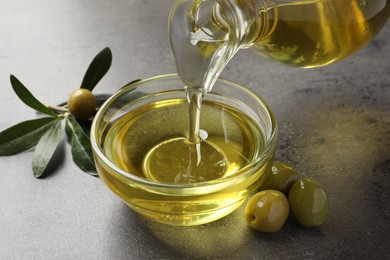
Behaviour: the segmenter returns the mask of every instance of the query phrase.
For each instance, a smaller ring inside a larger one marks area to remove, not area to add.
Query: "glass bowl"
[[[212,91],[204,96],[200,122],[201,136],[204,140],[200,145],[201,149],[210,149],[212,153],[208,154],[202,150],[197,154],[201,159],[194,164],[186,151],[178,149],[162,149],[156,152],[154,150],[162,145],[167,148],[178,140],[184,145],[188,131],[188,105],[183,84],[176,74],[157,76],[127,85],[112,96],[101,106],[93,121],[91,132],[91,142],[98,174],[104,183],[130,207],[141,215],[158,222],[180,226],[189,226],[207,223],[222,218],[240,206],[250,194],[254,192],[263,182],[271,166],[276,146],[277,126],[275,118],[271,110],[256,93],[236,83],[223,79],[218,79]],[[200,175],[195,177],[195,167]],[[183,171],[183,165],[191,164]]]

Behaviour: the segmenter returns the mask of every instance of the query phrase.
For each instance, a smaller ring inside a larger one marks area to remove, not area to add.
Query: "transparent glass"
[[[152,171],[146,159],[156,146],[185,137],[188,131],[188,115],[186,93],[177,74],[160,76],[140,81],[125,87],[111,97],[99,110],[92,124],[91,137],[93,152],[99,176],[106,185],[135,211],[146,217],[156,221],[172,225],[185,226],[202,224],[221,218],[236,209],[252,193],[261,185],[271,165],[274,155],[277,136],[277,125],[273,113],[264,101],[252,91],[236,83],[222,79],[218,79],[213,90],[204,97],[201,123],[200,127],[204,133],[201,147],[208,143],[210,147],[221,147],[221,154],[226,157],[230,168],[220,176],[209,176],[207,171],[212,171],[213,166],[201,168],[202,175],[209,180],[197,178],[194,183],[191,176],[176,172],[175,156],[167,156],[162,152],[156,154],[160,169],[169,171],[165,174],[173,179],[167,179]],[[164,106],[182,109],[172,113],[168,110],[163,110]],[[243,160],[242,154],[247,155]],[[137,135],[132,135],[133,130]],[[157,160],[151,160],[152,164]]]
[[[204,93],[211,90],[215,81],[231,58],[242,48],[252,48],[263,58],[289,66],[308,68],[323,66],[345,58],[354,53],[370,42],[386,23],[390,14],[390,0],[385,0],[175,0],[171,10],[169,22],[169,31],[172,48],[176,63],[177,71],[186,86],[202,89]]]

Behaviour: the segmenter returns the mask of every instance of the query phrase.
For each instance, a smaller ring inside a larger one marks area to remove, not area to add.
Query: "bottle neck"
[[[269,16],[265,2],[267,0],[175,0],[170,14],[169,23],[169,31],[171,47],[174,55],[177,71],[184,84],[189,87],[201,89],[203,93],[209,92],[212,88],[217,78],[228,63],[240,49],[249,47],[268,33],[268,22]]]
[[[216,0],[213,13],[215,21],[220,25],[222,29],[228,33],[230,40],[240,44],[240,48],[248,48],[265,37],[272,29],[272,22],[277,14],[273,11],[269,11],[268,6],[273,4],[275,2],[268,0]]]

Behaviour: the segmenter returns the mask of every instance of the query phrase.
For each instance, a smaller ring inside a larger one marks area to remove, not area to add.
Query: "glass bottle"
[[[175,0],[170,15],[169,28],[170,38],[178,73],[186,86],[200,90],[204,93],[210,91],[216,79],[229,61],[239,49],[252,48],[262,57],[285,65],[306,68],[323,66],[347,57],[369,43],[385,24],[390,14],[390,1],[385,0],[237,0]]]

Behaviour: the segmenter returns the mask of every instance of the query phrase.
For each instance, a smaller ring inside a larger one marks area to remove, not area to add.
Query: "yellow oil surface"
[[[145,105],[123,116],[114,123],[107,134],[104,146],[106,155],[118,166],[129,173],[154,181],[166,183],[191,183],[208,181],[231,175],[249,164],[257,153],[262,150],[263,138],[260,130],[253,120],[242,112],[238,110],[219,103],[212,103],[207,101],[202,104],[201,125],[204,140],[197,144],[190,143],[186,138],[186,133],[188,126],[187,100],[183,99],[171,99]]]

